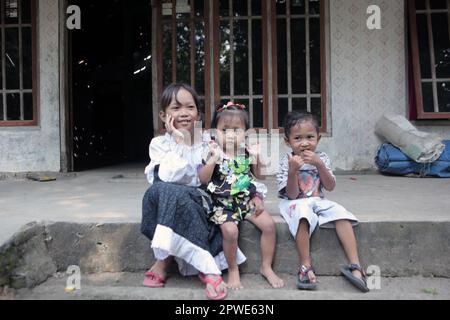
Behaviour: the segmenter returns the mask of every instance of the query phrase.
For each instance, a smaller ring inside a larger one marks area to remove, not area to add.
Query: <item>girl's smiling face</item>
[[[171,116],[174,120],[174,127],[179,130],[186,130],[190,132],[193,132],[195,122],[200,120],[198,109],[193,97],[191,93],[186,90],[182,88],[178,91],[177,97],[173,96],[172,101],[166,109],[159,114],[161,119],[164,123],[167,116]]]
[[[318,144],[320,140],[320,136],[314,124],[310,121],[304,121],[300,122],[291,128],[289,134],[289,139],[285,138],[285,142],[291,147],[295,155],[302,156],[302,153],[307,150],[313,152],[315,152]]]
[[[245,120],[241,118],[238,114],[233,115],[232,112],[234,111],[227,111],[231,113],[221,118],[217,124],[217,135],[218,143],[223,150],[226,151],[225,148],[228,146],[238,147],[245,141],[246,133],[246,127]]]

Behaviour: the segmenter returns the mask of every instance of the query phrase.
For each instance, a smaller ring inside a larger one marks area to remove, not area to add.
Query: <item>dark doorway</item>
[[[151,33],[151,0],[135,0],[131,1],[117,0],[74,0],[70,3],[81,7],[81,30],[70,31],[71,92],[72,118],[73,154],[74,171],[77,171],[127,162],[148,160],[148,146],[153,134],[152,104]]]

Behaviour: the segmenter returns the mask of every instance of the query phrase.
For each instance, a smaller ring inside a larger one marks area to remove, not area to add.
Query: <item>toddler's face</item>
[[[285,139],[286,143],[291,147],[295,155],[302,156],[304,151],[308,151],[315,152],[318,144],[320,140],[320,136],[317,131],[313,123],[309,121],[305,121],[307,122],[302,122],[291,128],[290,133],[289,139]]]
[[[218,143],[224,151],[227,146],[232,146],[235,148],[239,147],[245,140],[246,130],[244,120],[237,116],[231,117],[225,116],[218,121],[217,128],[217,135]]]
[[[186,130],[192,132],[196,121],[199,121],[199,115],[198,110],[193,97],[188,91],[184,89],[180,89],[178,93],[177,99],[173,98],[170,104],[167,108],[166,111],[161,114],[161,119],[165,122],[165,118],[169,115],[173,117],[174,121],[174,127],[179,130]]]

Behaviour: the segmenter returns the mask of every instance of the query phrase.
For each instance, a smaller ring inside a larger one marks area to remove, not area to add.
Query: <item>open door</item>
[[[148,161],[148,146],[153,136],[152,101],[151,12],[151,0],[136,0],[129,2],[122,0],[72,0],[71,4],[78,5],[81,10],[81,30],[74,30],[69,32],[70,93],[73,163],[75,171],[133,161]]]

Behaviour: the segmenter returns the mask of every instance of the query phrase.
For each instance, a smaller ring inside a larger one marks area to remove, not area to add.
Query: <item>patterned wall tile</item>
[[[380,143],[374,132],[375,123],[386,111],[402,114],[406,114],[406,98],[404,4],[404,0],[330,0],[330,37],[331,89],[332,137],[325,140],[324,144],[326,151],[333,150],[334,166],[341,169],[352,170],[374,168],[373,157]],[[366,12],[369,5],[379,5],[382,12],[382,30],[369,30],[366,23],[368,16]]]

